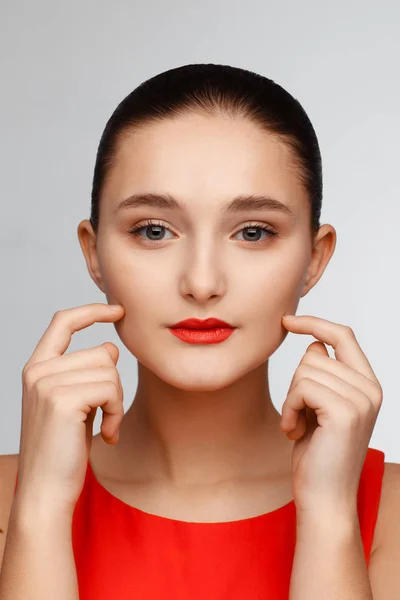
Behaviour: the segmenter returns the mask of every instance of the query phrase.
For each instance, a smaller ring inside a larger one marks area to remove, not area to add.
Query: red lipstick
[[[183,341],[189,343],[200,343],[204,344],[219,343],[230,337],[236,328],[229,324],[221,320],[214,318],[210,318],[203,320],[195,318],[191,318],[179,322],[169,328],[170,332]]]

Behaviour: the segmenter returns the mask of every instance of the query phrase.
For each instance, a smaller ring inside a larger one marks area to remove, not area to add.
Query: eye
[[[134,237],[140,237],[146,241],[153,242],[161,241],[166,238],[164,238],[164,231],[170,231],[166,226],[151,220],[147,220],[144,224],[136,226],[127,231],[128,235],[132,235]],[[144,238],[139,234],[143,229],[146,236],[147,235],[154,236],[153,239]]]
[[[238,232],[236,233],[240,233],[243,231],[247,231],[246,235],[250,237],[250,240],[243,240],[245,241],[249,241],[254,244],[260,244],[264,242],[270,238],[276,236],[278,236],[278,232],[269,227],[262,223],[256,223],[251,225],[247,225]],[[267,233],[266,237],[262,240],[259,239],[260,235],[260,231],[262,235],[262,233]]]
[[[127,231],[127,235],[141,238],[143,241],[155,244],[158,242],[169,238],[165,238],[165,231],[172,233],[170,229],[161,223],[151,220],[147,220],[145,223],[137,225]],[[254,223],[246,226],[237,232],[235,235],[243,231],[250,239],[243,240],[253,245],[256,244],[262,244],[270,238],[275,236],[279,237],[278,232],[262,223]],[[260,240],[260,232],[266,234],[265,238]],[[149,235],[151,238],[142,237],[141,233],[143,229],[145,236]]]

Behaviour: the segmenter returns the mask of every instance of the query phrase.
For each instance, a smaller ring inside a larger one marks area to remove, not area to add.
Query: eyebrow
[[[228,213],[237,213],[249,211],[260,211],[265,210],[278,211],[290,216],[294,217],[292,210],[285,204],[272,197],[263,195],[244,195],[242,194],[234,198],[222,211]],[[172,210],[184,211],[185,207],[175,198],[169,194],[143,193],[134,194],[119,203],[115,209],[114,214],[122,210],[144,206]]]

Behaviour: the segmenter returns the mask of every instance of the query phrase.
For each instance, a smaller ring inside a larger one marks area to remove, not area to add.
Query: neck
[[[230,386],[214,391],[190,391],[179,389],[162,381],[139,362],[138,368],[139,382],[133,403],[125,415],[120,428],[120,441],[114,448],[121,458],[125,472],[136,479],[155,480],[175,486],[203,485],[276,476],[289,468],[293,442],[287,439],[279,427],[281,416],[272,403],[269,391],[267,361]]]

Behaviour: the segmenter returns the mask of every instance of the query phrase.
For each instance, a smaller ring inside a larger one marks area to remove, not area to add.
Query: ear
[[[99,265],[96,246],[96,235],[93,230],[90,220],[86,219],[78,224],[77,232],[79,241],[86,263],[88,271],[92,279],[99,289],[104,293],[102,278]]]
[[[329,224],[324,224],[320,226],[317,234],[313,239],[313,244],[311,260],[307,270],[303,289],[301,294],[301,298],[307,295],[310,290],[315,286],[322,276],[335,250],[337,236],[335,228]]]

